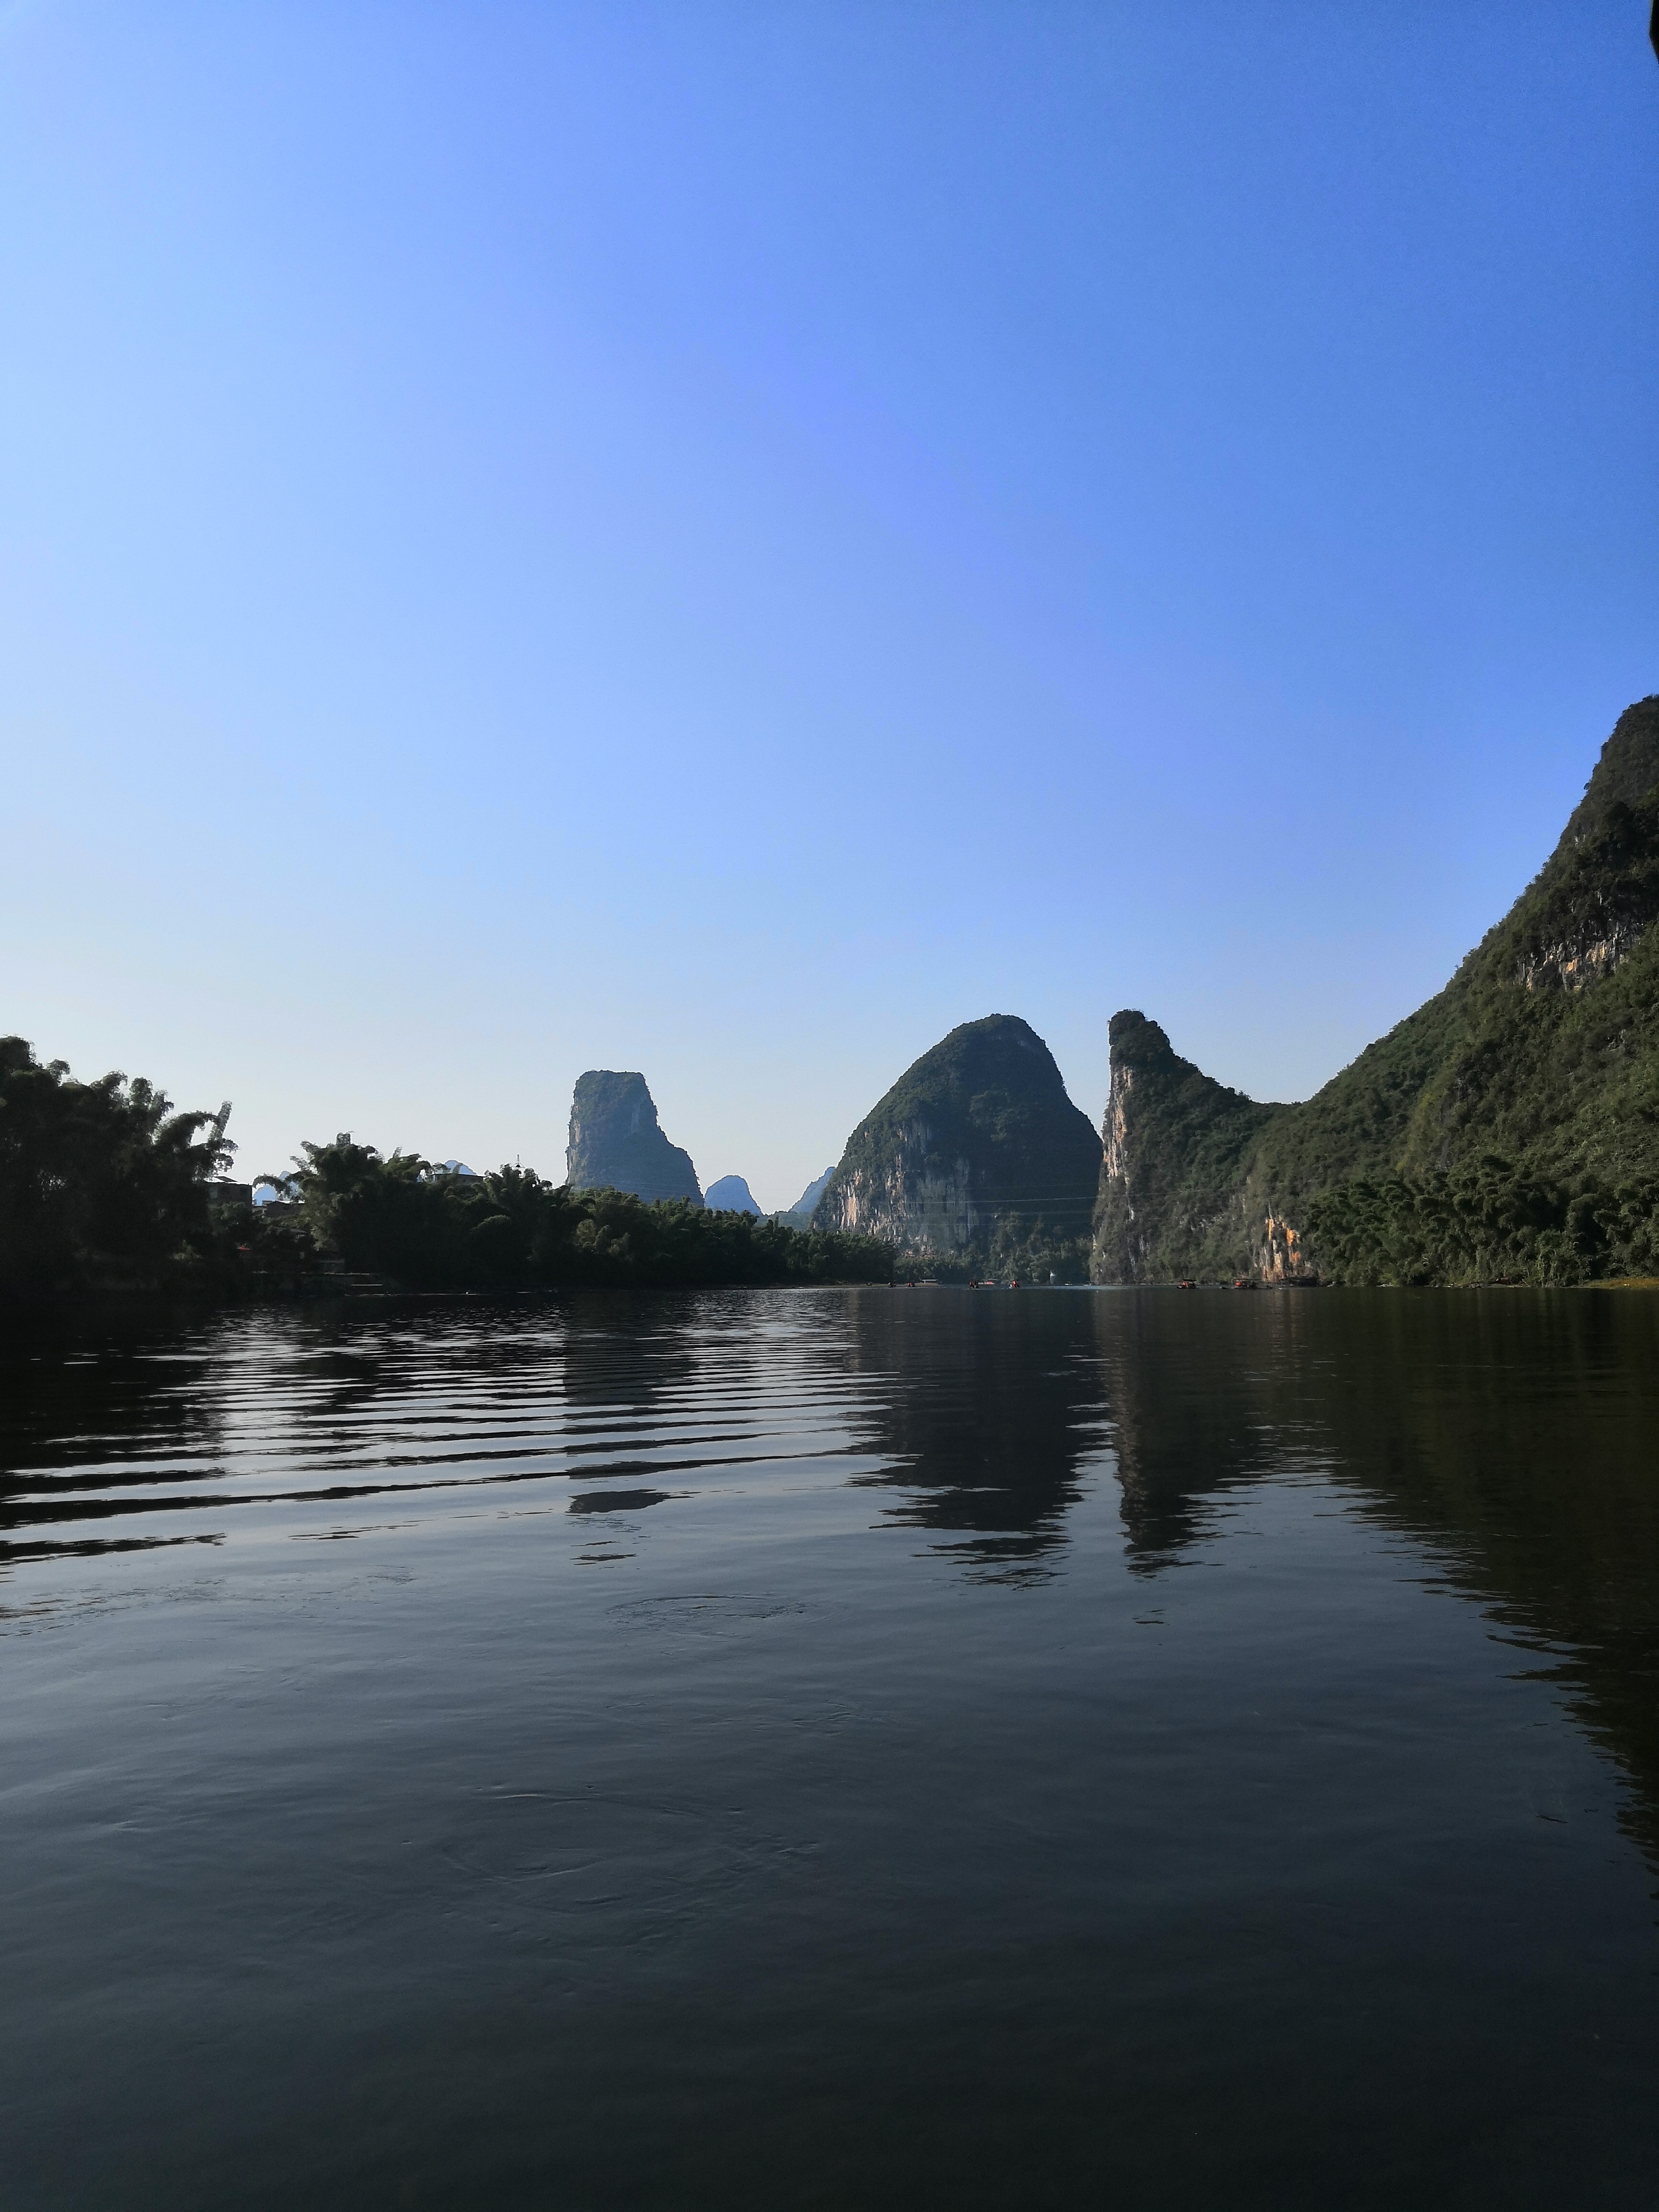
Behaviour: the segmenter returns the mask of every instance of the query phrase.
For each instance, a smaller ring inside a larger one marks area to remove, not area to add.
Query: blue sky
[[[908,1061],[959,1020],[1018,1012],[1048,1039],[1079,1106],[1100,1115],[1111,1012],[1139,1005],[1209,1071],[1260,1096],[1304,1097],[1438,985],[1544,859],[1620,708],[1658,685],[1659,77],[1637,1],[1216,3],[753,5],[143,5],[0,10],[0,741],[5,762],[0,1021],[83,1072],[146,1072],[189,1104],[230,1097],[250,1171],[338,1129],[484,1165],[514,1156],[560,1175],[571,1085],[586,1066],[639,1067],[705,1180],[741,1172],[765,1205],[788,1203]]]

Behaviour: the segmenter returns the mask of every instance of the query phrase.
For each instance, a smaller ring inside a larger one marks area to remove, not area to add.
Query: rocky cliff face
[[[1659,697],[1628,708],[1608,740],[1581,802],[1545,867],[1444,988],[1301,1106],[1261,1106],[1220,1086],[1173,1054],[1161,1030],[1136,1012],[1112,1021],[1112,1080],[1091,1266],[1096,1281],[1170,1280],[1196,1274],[1291,1279],[1328,1264],[1310,1222],[1332,1193],[1353,1194],[1346,1216],[1351,1250],[1365,1244],[1364,1219],[1388,1215],[1395,1236],[1406,1214],[1442,1203],[1474,1206],[1433,1180],[1486,1172],[1512,1194],[1530,1177],[1534,1208],[1659,1174]],[[1556,1200],[1536,1195],[1553,1181]]]
[[[1194,1272],[1227,1273],[1246,1237],[1239,1185],[1249,1146],[1266,1121],[1283,1109],[1257,1103],[1209,1078],[1173,1052],[1164,1030],[1138,1012],[1126,1010],[1110,1022],[1111,1082],[1104,1121],[1101,1182],[1094,1215],[1091,1272],[1097,1281],[1132,1283],[1178,1279]]]
[[[704,1203],[690,1158],[684,1150],[672,1144],[659,1126],[657,1112],[643,1076],[636,1072],[589,1071],[579,1078],[573,1098],[567,1156],[567,1182],[573,1188],[611,1188],[650,1200],[684,1200],[699,1206]]]
[[[1101,1146],[1089,1121],[1066,1097],[1062,1078],[1045,1044],[1023,1020],[999,1015],[959,1027],[915,1064],[855,1130],[815,1210],[815,1226],[860,1231],[891,1240],[907,1252],[990,1269],[1080,1271],[1090,1212],[1099,1177]]]

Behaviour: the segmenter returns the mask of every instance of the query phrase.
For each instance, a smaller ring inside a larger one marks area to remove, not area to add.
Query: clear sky
[[[0,9],[0,1022],[83,1073],[144,1072],[189,1105],[231,1098],[249,1172],[337,1130],[486,1165],[514,1157],[560,1176],[571,1085],[586,1066],[639,1067],[703,1178],[743,1173],[764,1205],[789,1203],[906,1064],[957,1022],[1000,1010],[1032,1021],[1097,1119],[1112,1011],[1138,1005],[1210,1072],[1263,1097],[1303,1097],[1438,986],[1546,856],[1620,708],[1659,684],[1659,79],[1639,0],[1088,0],[541,5],[62,3]]]

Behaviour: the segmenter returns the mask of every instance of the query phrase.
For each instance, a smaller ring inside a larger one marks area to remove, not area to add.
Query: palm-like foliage
[[[0,1037],[0,1286],[15,1294],[104,1282],[148,1283],[162,1279],[179,1257],[202,1255],[211,1243],[206,1185],[227,1164],[234,1149],[226,1136],[229,1103],[216,1111],[175,1112],[167,1096],[145,1079],[112,1073],[90,1083],[76,1080],[63,1060],[42,1064],[21,1036]]]
[[[554,1185],[529,1170],[508,1166],[481,1177],[448,1175],[419,1156],[358,1144],[348,1132],[326,1145],[303,1145],[289,1182],[300,1195],[303,1222],[319,1247],[356,1269],[369,1270],[396,1284],[424,1289],[587,1285],[767,1284],[890,1279],[891,1248],[872,1238],[797,1231],[765,1218],[708,1211],[684,1200],[647,1201],[616,1190]]]

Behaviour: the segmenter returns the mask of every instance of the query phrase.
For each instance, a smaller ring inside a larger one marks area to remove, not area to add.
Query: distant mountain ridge
[[[810,1228],[817,1206],[836,1170],[833,1164],[810,1183],[792,1207],[777,1212],[771,1218],[787,1225],[805,1229]]]
[[[1135,1011],[1111,1021],[1111,1075],[1091,1261],[1095,1281],[1132,1282],[1233,1274],[1268,1281],[1322,1274],[1354,1281],[1558,1279],[1659,1263],[1651,1224],[1659,1199],[1659,696],[1628,708],[1607,743],[1582,799],[1545,866],[1441,991],[1301,1105],[1261,1104],[1219,1085],[1175,1054],[1162,1028]]]
[[[988,1270],[1082,1272],[1086,1265],[1088,1227],[1099,1177],[1102,1146],[1089,1119],[1069,1101],[1060,1073],[1042,1039],[1021,1018],[1000,1014],[961,1025],[912,1065],[854,1131],[812,1214],[814,1226],[888,1237],[902,1251]]]
[[[738,1176],[726,1176],[710,1184],[704,1194],[704,1204],[714,1211],[739,1212],[758,1217],[762,1215],[763,1210],[754,1198],[744,1178]]]
[[[567,1182],[572,1188],[611,1188],[649,1200],[682,1200],[701,1207],[704,1201],[689,1152],[672,1144],[659,1126],[657,1110],[642,1073],[591,1069],[578,1079],[573,1097],[567,1155]]]

